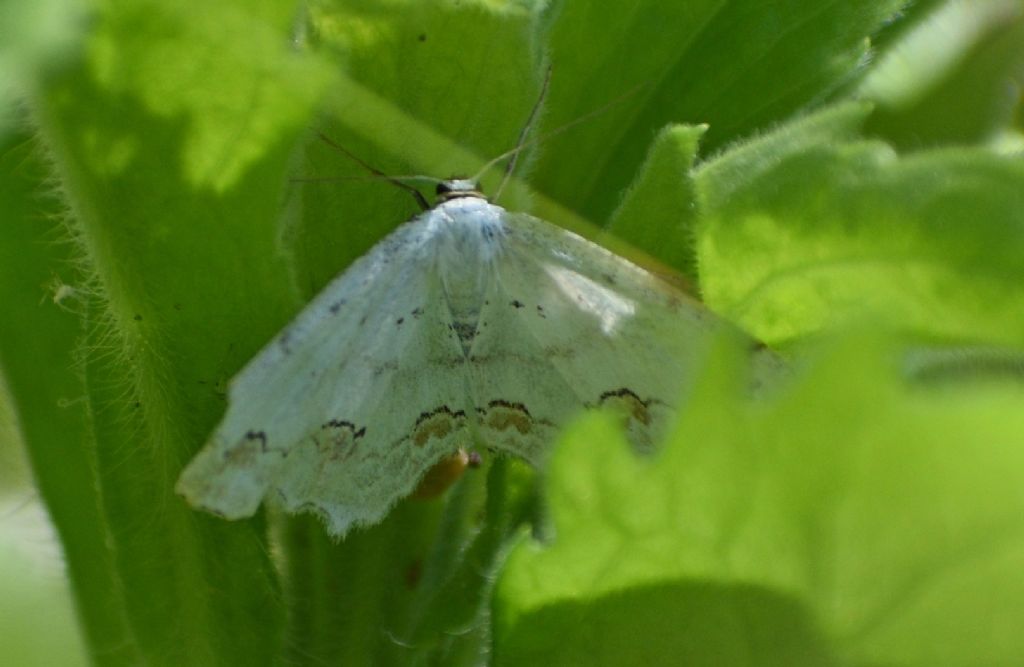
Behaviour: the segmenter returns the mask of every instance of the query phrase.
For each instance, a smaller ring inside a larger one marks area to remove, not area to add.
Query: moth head
[[[479,186],[477,182],[473,180],[464,178],[453,178],[438,182],[436,189],[436,193],[439,203],[463,197],[472,197],[485,199],[484,195],[479,191]]]

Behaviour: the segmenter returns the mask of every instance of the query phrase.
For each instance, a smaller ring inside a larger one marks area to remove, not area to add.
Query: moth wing
[[[437,274],[433,240],[428,227],[414,221],[399,228],[327,286],[276,339],[267,345],[231,382],[228,411],[206,445],[182,473],[177,489],[191,504],[230,519],[251,516],[265,496],[272,496],[289,512],[312,511],[322,515],[331,534],[342,535],[351,525],[366,525],[380,520],[397,500],[410,493],[430,466],[467,443],[466,394],[461,348],[453,332]]]
[[[495,276],[472,351],[470,372],[481,434],[487,443],[539,462],[552,435],[573,415],[586,408],[615,407],[625,414],[629,437],[638,449],[647,449],[662,436],[673,407],[696,369],[720,321],[700,304],[669,287],[652,274],[573,233],[524,214],[507,213],[501,253],[495,258]]]

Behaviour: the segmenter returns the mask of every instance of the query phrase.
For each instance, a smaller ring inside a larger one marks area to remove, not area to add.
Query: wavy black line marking
[[[452,411],[446,404],[434,409],[434,410],[422,412],[417,418],[416,422],[414,424],[414,428],[420,425],[426,420],[439,414],[446,414],[454,419],[463,418],[466,416],[465,411],[461,410]]]
[[[489,415],[491,410],[495,408],[501,408],[519,413],[528,421],[527,425],[508,422],[498,423],[490,423],[484,422],[483,425],[500,430],[504,430],[510,425],[514,426],[521,433],[525,433],[529,431],[529,424],[537,424],[549,427],[554,427],[553,423],[545,419],[540,419],[533,416],[529,410],[523,403],[510,401],[503,399],[494,399],[489,402],[485,408],[477,408],[477,412],[480,417],[485,417]]]
[[[622,399],[633,402],[633,408],[630,412],[630,416],[637,421],[645,425],[650,425],[652,418],[650,408],[655,405],[662,406],[667,406],[664,402],[652,397],[647,399],[643,399],[634,391],[626,387],[622,387],[617,389],[604,392],[599,397],[597,406],[588,405],[587,407],[597,407],[603,405],[610,399]]]
[[[626,387],[622,387],[617,389],[604,392],[599,396],[599,402],[604,402],[607,398],[618,397],[622,398],[627,397],[631,397],[646,407],[655,399],[643,400],[637,393]]]
[[[346,420],[332,419],[323,424],[321,428],[326,429],[330,428],[339,429],[347,428],[353,436],[353,441],[362,438],[366,432],[366,427],[357,428],[355,424]]]
[[[421,413],[416,421],[409,437],[415,446],[422,447],[432,438],[444,439],[458,428],[458,422],[467,417],[463,410],[452,411],[447,405],[443,405],[433,410]]]

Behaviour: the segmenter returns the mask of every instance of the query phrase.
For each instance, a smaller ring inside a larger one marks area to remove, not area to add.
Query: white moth
[[[439,184],[437,205],[397,229],[335,279],[231,381],[228,412],[210,440],[182,474],[177,489],[193,505],[231,520],[252,515],[264,498],[274,498],[288,512],[312,511],[322,516],[330,533],[342,536],[351,526],[378,523],[396,501],[411,493],[430,466],[463,448],[479,445],[541,464],[555,435],[567,421],[585,409],[616,406],[626,414],[628,435],[638,448],[647,448],[658,438],[717,321],[697,303],[680,294],[643,269],[570,232],[523,213],[511,213],[483,198],[472,181],[454,180]]]
[[[323,140],[375,174],[412,193],[425,212],[395,230],[328,285],[275,340],[268,344],[230,383],[228,411],[206,445],[182,473],[176,488],[192,505],[231,520],[251,516],[264,499],[279,503],[286,512],[317,512],[333,535],[342,536],[353,526],[378,523],[398,500],[410,494],[434,465],[476,445],[541,464],[559,429],[582,410],[612,407],[624,416],[628,436],[638,450],[650,450],[662,435],[678,399],[721,321],[650,273],[575,234],[523,213],[511,213],[484,198],[473,179],[438,182],[436,206],[430,208],[416,188],[383,174],[321,134]],[[520,134],[517,148],[490,161],[481,172],[510,156],[500,190],[511,175],[550,83],[549,67],[538,100]],[[549,137],[605,109],[600,109],[549,133]]]

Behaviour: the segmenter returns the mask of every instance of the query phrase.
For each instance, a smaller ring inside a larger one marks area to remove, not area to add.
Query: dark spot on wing
[[[396,320],[396,325],[400,325],[403,324],[404,320],[404,317],[401,317]]]
[[[427,39],[427,35],[424,33],[420,33],[417,38],[419,42],[425,42]]]
[[[329,312],[332,314],[337,314],[344,305],[345,305],[346,301],[344,298],[332,304],[329,308]]]
[[[482,419],[482,425],[497,431],[505,431],[511,428],[522,434],[528,433],[533,429],[534,420],[526,406],[521,403],[511,402],[500,399],[489,401],[486,409],[478,409]]]
[[[454,431],[465,417],[465,412],[461,410],[453,411],[444,405],[432,411],[421,413],[417,419],[412,430],[411,438],[414,445],[422,447],[432,438],[443,439]]]
[[[323,429],[335,429],[348,430],[355,440],[361,438],[366,434],[366,428],[364,427],[357,429],[355,424],[346,420],[331,419],[322,426]]]
[[[542,306],[538,304],[536,307],[538,315],[543,318],[547,318],[544,310]]]
[[[133,319],[138,322],[142,321],[143,317],[139,314],[135,314]]]
[[[511,303],[512,306],[517,309],[524,307],[524,304],[517,299],[514,299]]]
[[[384,373],[389,372],[393,372],[398,370],[398,362],[391,360],[373,367],[373,372],[375,376],[379,376]]]
[[[365,436],[366,427],[358,428],[351,422],[344,420],[332,419],[322,425],[320,434],[313,434],[311,438],[320,454],[327,454],[330,461],[340,461],[349,457],[353,451],[356,441]]]
[[[432,417],[436,415],[443,414],[455,418],[464,418],[466,413],[462,410],[452,411],[448,406],[443,405],[433,410],[422,412],[418,417],[414,425],[414,428]]]
[[[617,388],[619,389],[605,391],[599,396],[599,400],[602,400],[608,397],[619,396],[627,395],[636,396],[635,392],[627,388]]]
[[[531,414],[524,404],[517,402],[512,402],[501,399],[497,399],[489,402],[488,404],[488,408],[501,407],[512,409],[522,412],[528,416]]]
[[[248,460],[254,451],[251,446],[246,446],[259,442],[259,451],[264,454],[269,452],[268,441],[267,437],[264,431],[249,430],[244,435],[241,442],[224,453],[227,459],[238,461]]]
[[[418,318],[423,312],[421,308],[417,306],[411,313],[413,317]]]
[[[477,333],[477,329],[474,323],[468,322],[457,321],[450,324],[450,328],[455,331],[461,342],[465,344],[471,343]]]
[[[259,440],[261,443],[261,448],[266,452],[266,446],[267,440],[265,432],[261,431],[256,431],[250,430],[244,435],[245,439],[250,441]]]
[[[633,391],[624,387],[602,393],[599,399],[599,405],[613,405],[625,410],[627,414],[637,421],[645,425],[650,425],[651,421],[650,406],[659,402],[654,399],[643,400]]]

